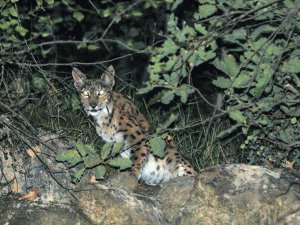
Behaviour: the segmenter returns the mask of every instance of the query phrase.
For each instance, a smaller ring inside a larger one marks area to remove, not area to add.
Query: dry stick
[[[17,63],[11,62],[7,62],[10,64],[15,64],[20,66],[35,67],[39,67],[56,66],[67,66],[84,65],[101,65],[105,63],[112,62],[128,57],[132,56],[132,54],[127,54],[113,59],[100,61],[90,62],[81,62],[63,63],[45,63],[37,64],[25,63],[15,62]]]

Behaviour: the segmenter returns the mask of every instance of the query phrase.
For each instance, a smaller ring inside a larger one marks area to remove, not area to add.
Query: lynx
[[[87,79],[86,75],[76,68],[73,68],[72,74],[74,81],[74,85],[79,93],[80,99],[85,112],[94,118],[97,134],[106,142],[125,142],[124,147],[120,154],[123,157],[131,159],[133,163],[131,170],[136,177],[147,184],[153,185],[166,182],[175,177],[182,176],[195,176],[196,173],[192,166],[180,154],[173,140],[166,140],[167,143],[164,157],[160,158],[152,154],[149,142],[146,137],[149,135],[149,124],[146,118],[142,115],[137,107],[129,100],[125,98],[119,93],[113,91],[115,71],[113,66],[109,66],[107,70],[101,75],[100,79],[93,80]]]

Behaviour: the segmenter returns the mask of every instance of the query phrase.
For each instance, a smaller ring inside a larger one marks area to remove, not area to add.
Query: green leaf
[[[266,87],[270,81],[272,77],[273,72],[273,68],[268,64],[265,64],[265,63],[260,66],[260,69],[256,78],[255,87],[250,90],[250,92],[253,96],[257,98],[261,96],[261,95],[264,91]]]
[[[111,154],[113,156],[114,156],[120,152],[124,146],[125,143],[123,142],[116,142],[115,144],[114,142],[113,148]]]
[[[300,78],[295,74],[293,74],[292,77],[293,81],[296,85],[299,89],[300,87]]]
[[[172,6],[171,11],[174,11],[178,6],[179,5],[184,1],[182,0],[175,0],[175,1]]]
[[[79,140],[76,144],[76,147],[79,152],[81,155],[83,157],[89,154],[95,154],[96,152],[96,151],[92,145],[86,145],[84,144],[80,141]]]
[[[291,124],[293,124],[293,125],[297,123],[297,119],[298,118],[295,117],[291,118]]]
[[[101,159],[104,160],[105,160],[110,156],[113,146],[114,143],[112,142],[107,142],[102,146],[101,151]]]
[[[149,107],[150,106],[158,102],[160,102],[161,98],[163,95],[164,91],[161,91],[156,94],[150,99],[148,105],[149,103]]]
[[[36,88],[38,90],[43,90],[46,86],[46,81],[44,80],[45,79],[37,76],[33,76],[32,79],[32,83],[35,89]]]
[[[224,41],[232,43],[239,43],[240,40],[245,40],[247,35],[246,30],[243,28],[238,28],[240,29],[233,30],[231,33],[224,36]]]
[[[162,51],[161,54],[163,57],[167,56],[171,54],[175,54],[179,48],[173,40],[169,38],[167,38],[164,43],[161,50]]]
[[[152,150],[153,155],[157,156],[161,158],[163,158],[165,154],[164,149],[165,151],[166,144],[165,140],[164,140],[160,137],[154,137],[149,140],[151,150]]]
[[[95,44],[88,44],[87,46],[88,50],[92,50],[93,51],[99,49],[99,46]]]
[[[177,121],[178,115],[179,114],[175,114],[171,113],[171,115],[168,119],[161,127],[161,129],[165,129],[169,127],[176,119]]]
[[[237,65],[236,60],[233,55],[229,54],[223,54],[222,59],[215,59],[213,63],[216,68],[217,68],[229,76],[233,78],[236,76],[239,71],[239,69]]]
[[[251,34],[251,38],[252,40],[256,40],[259,36],[261,36],[262,33],[269,33],[273,32],[276,28],[272,26],[271,26],[268,24],[264,25],[262,25],[256,28]]]
[[[50,5],[54,4],[54,0],[46,0],[48,5]]]
[[[300,58],[298,57],[292,57],[294,58],[289,58],[289,60],[285,61],[282,68],[283,71],[289,73],[300,73]]]
[[[74,11],[73,13],[73,17],[79,22],[80,22],[84,19],[84,15],[79,11]]]
[[[162,99],[161,97],[161,102],[164,104],[168,104],[173,100],[175,96],[174,95],[174,91],[172,90],[167,90],[169,91],[165,91],[163,94]]]
[[[217,136],[217,138],[218,138],[220,139],[225,137],[231,134],[236,131],[236,130],[242,126],[242,124],[236,124],[232,126],[225,130],[220,132]]]
[[[242,72],[234,79],[233,86],[235,88],[243,88],[247,87],[247,85],[251,79],[250,75],[244,71]]]
[[[109,17],[111,15],[111,11],[109,7],[108,9],[105,9],[102,13],[102,15],[105,19],[105,17]]]
[[[81,178],[83,175],[85,171],[85,168],[83,168],[79,170],[72,175],[72,182],[75,183],[79,182],[81,179]]]
[[[287,144],[291,144],[292,142],[291,134],[288,132],[286,131],[288,130],[281,130],[280,129],[279,134],[277,137],[278,139],[286,143]]]
[[[101,165],[100,165],[96,167],[95,170],[95,175],[97,180],[102,179],[104,179],[105,173],[106,175],[106,170],[105,166]]]
[[[119,157],[113,159],[108,161],[109,165],[111,165],[111,166],[119,168],[120,170],[124,170],[131,167],[133,163],[132,162],[130,159]]]
[[[91,168],[95,167],[95,166],[100,164],[103,161],[99,158],[101,157],[97,154],[90,154],[88,155],[84,157],[83,156],[83,161],[86,168]]]
[[[25,36],[27,34],[28,30],[22,26],[20,25],[18,26],[16,26],[15,29],[21,36]]]
[[[246,118],[242,113],[240,110],[234,110],[236,111],[229,112],[229,117],[239,123],[245,123],[246,119]]]
[[[155,88],[152,86],[148,86],[143,88],[138,89],[138,91],[136,93],[140,95],[143,94],[147,93],[153,90]]]
[[[9,10],[10,15],[16,17],[18,16],[17,10],[13,7],[10,7]]]
[[[60,162],[68,162],[70,168],[74,166],[80,162],[82,161],[82,159],[78,152],[74,149],[75,150],[65,150],[61,152],[56,155],[56,160]]]
[[[204,5],[200,5],[199,8],[199,17],[200,19],[205,18],[212,15],[213,14],[217,11],[217,9],[215,5],[205,4]]]
[[[194,25],[195,29],[195,30],[204,35],[208,33],[205,27],[201,24],[196,24]]]
[[[45,57],[46,56],[51,52],[52,48],[51,47],[47,49],[44,49],[43,47],[42,51],[42,55]]]
[[[232,83],[233,82],[229,79],[219,76],[218,76],[216,80],[213,80],[213,84],[218,87],[223,89],[227,89],[231,87]]]
[[[134,10],[130,13],[135,17],[139,17],[143,16],[143,13],[139,11],[135,10]]]
[[[175,93],[178,96],[180,96],[180,99],[182,103],[186,103],[188,98],[188,95],[194,93],[195,91],[195,89],[191,87],[186,86],[182,86],[178,88]]]

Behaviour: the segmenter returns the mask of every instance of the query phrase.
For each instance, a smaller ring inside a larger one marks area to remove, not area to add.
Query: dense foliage
[[[118,158],[122,143],[103,145],[98,155],[99,141],[92,125],[82,113],[78,113],[81,109],[70,79],[71,66],[86,67],[92,77],[99,75],[99,71],[112,64],[117,68],[119,83],[118,89],[125,95],[134,96],[136,92],[141,95],[132,98],[146,97],[146,106],[140,102],[140,106],[152,123],[154,133],[150,142],[157,155],[162,155],[164,140],[168,132],[172,132],[184,154],[198,168],[224,162],[245,162],[253,164],[271,164],[277,166],[283,166],[289,163],[299,164],[300,122],[300,80],[299,76],[300,68],[299,34],[300,30],[300,4],[293,0],[197,0],[102,1],[50,0],[23,1],[13,0],[0,0],[0,62],[1,70],[0,93],[1,113],[10,114],[13,110],[19,114],[13,117],[28,119],[27,126],[40,127],[66,135],[76,136],[78,140],[76,149],[63,152],[57,155],[57,160],[68,162],[71,168],[78,164],[79,169],[74,173],[74,181],[78,181],[86,169],[95,168],[97,178],[103,178],[105,171],[103,165],[107,164],[124,169],[131,166],[130,162]],[[136,89],[145,80],[144,86]]]

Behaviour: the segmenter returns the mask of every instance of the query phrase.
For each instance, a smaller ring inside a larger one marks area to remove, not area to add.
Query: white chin
[[[88,115],[94,116],[97,116],[100,112],[101,111],[90,111],[89,110]]]

